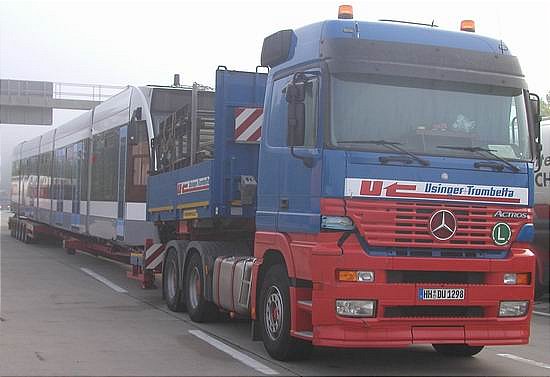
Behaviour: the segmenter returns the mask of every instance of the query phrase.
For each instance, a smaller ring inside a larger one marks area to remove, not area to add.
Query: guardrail
[[[59,83],[53,83],[53,98],[58,99],[81,99],[101,102],[123,90],[127,86],[92,84],[66,83],[57,82]]]

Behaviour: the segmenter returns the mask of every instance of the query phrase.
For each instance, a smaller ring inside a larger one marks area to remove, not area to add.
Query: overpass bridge
[[[93,84],[71,83],[21,80],[0,79],[0,123],[11,124],[52,125],[53,109],[88,110],[125,88],[125,86]]]

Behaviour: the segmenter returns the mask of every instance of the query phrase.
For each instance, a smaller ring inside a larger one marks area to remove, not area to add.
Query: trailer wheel
[[[303,359],[308,357],[311,351],[312,347],[311,343],[291,336],[290,331],[291,314],[290,309],[290,302],[289,281],[286,269],[283,265],[278,264],[270,267],[266,274],[261,288],[260,299],[260,307],[258,313],[260,322],[261,334],[265,348],[269,355],[275,359],[283,361]]]
[[[179,282],[179,268],[177,254],[174,249],[170,249],[164,262],[163,269],[163,294],[167,305],[170,310],[176,312],[184,311],[185,307]]]
[[[475,355],[479,353],[485,346],[471,346],[464,344],[432,344],[433,348],[439,353],[446,356],[457,357],[470,357]]]
[[[216,306],[212,303],[207,301],[204,296],[204,292],[205,282],[202,263],[200,255],[196,253],[193,253],[190,258],[189,262],[186,269],[185,278],[185,302],[188,313],[191,319],[195,322],[205,322],[214,320],[217,316],[218,311]]]

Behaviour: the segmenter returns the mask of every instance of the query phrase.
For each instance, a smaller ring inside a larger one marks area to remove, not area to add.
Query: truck
[[[529,339],[534,290],[535,260],[530,244],[533,239],[534,163],[540,152],[539,97],[529,92],[518,61],[502,41],[476,35],[474,22],[466,19],[458,32],[402,21],[356,22],[351,6],[340,6],[338,18],[277,32],[264,39],[260,64],[253,73],[217,67],[215,89],[199,85],[131,87],[67,125],[16,147],[13,158],[11,235],[28,242],[52,236],[63,240],[66,251],[84,250],[131,262],[130,277],[151,288],[160,272],[163,298],[171,311],[186,311],[194,322],[214,321],[221,315],[250,318],[252,339],[261,340],[270,356],[281,361],[306,357],[314,346],[353,348],[391,348],[430,343],[441,354],[466,357],[479,353],[486,346],[526,344]]]
[[[550,117],[544,117],[541,123],[541,140],[543,148],[541,156],[535,167],[535,195],[534,214],[535,238],[533,246],[536,257],[536,279],[535,292],[536,298],[540,298],[549,292],[550,269],[549,265],[550,241]]]

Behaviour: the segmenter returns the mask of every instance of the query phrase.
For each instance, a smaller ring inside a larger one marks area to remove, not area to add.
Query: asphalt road
[[[440,356],[429,346],[416,346],[395,350],[362,350],[316,349],[308,361],[284,363],[271,360],[264,350],[261,342],[251,342],[249,335],[249,323],[245,321],[231,321],[198,325],[190,321],[186,314],[169,312],[162,300],[160,290],[142,290],[135,281],[126,279],[126,266],[81,253],[67,256],[62,249],[51,245],[25,244],[8,236],[5,211],[1,220],[0,262],[0,375],[273,375],[519,375],[550,375],[550,317],[537,315],[533,317],[531,343],[525,346],[487,348],[476,357],[467,359],[451,359]]]

